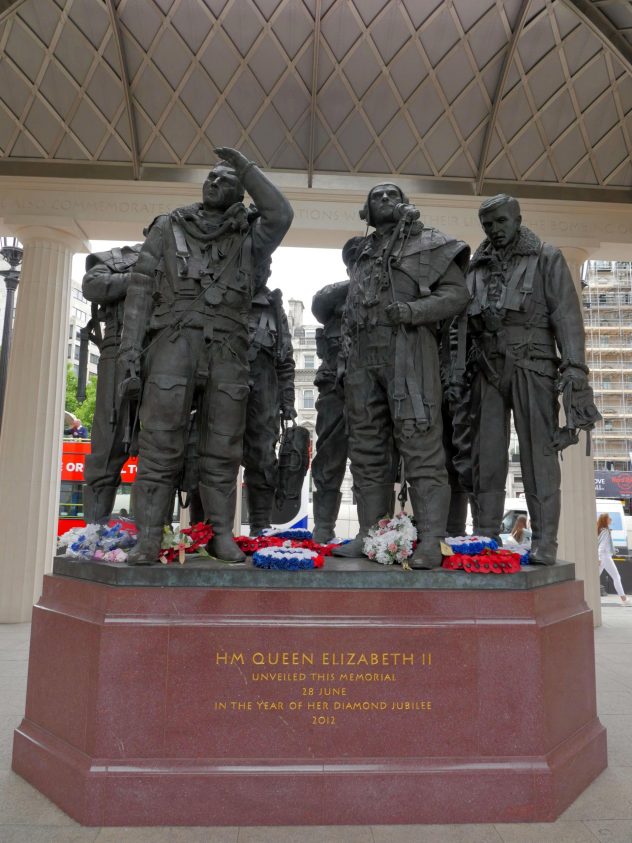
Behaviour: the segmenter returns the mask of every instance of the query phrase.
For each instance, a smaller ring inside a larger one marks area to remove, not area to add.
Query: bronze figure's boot
[[[215,558],[228,562],[244,562],[246,557],[235,542],[232,532],[236,498],[236,483],[233,482],[232,488],[227,494],[225,488],[209,487],[202,483],[198,486],[206,520],[210,522],[215,534],[207,546],[208,552]]]
[[[359,524],[360,528],[356,537],[348,543],[334,547],[331,553],[336,556],[352,558],[364,555],[363,546],[369,529],[381,519],[385,517],[392,517],[393,511],[393,484],[387,484],[353,489],[356,499]]]
[[[409,561],[410,567],[418,569],[432,569],[440,567],[442,563],[441,542],[445,539],[447,518],[450,505],[450,489],[447,485],[443,487],[429,486],[424,481],[414,480],[409,483],[411,501],[418,532],[418,545]]]
[[[134,485],[134,500],[137,525],[138,529],[136,546],[129,552],[127,561],[128,565],[149,565],[158,562],[162,542],[164,526],[170,518],[170,510],[173,502],[174,492],[172,486],[148,481],[138,480]]]
[[[541,499],[537,495],[526,494],[526,500],[530,518],[532,533],[532,541],[528,564],[549,565],[554,565],[557,558],[557,534],[561,509],[561,492],[558,491]]]
[[[313,541],[319,544],[326,544],[335,538],[335,527],[341,502],[342,496],[337,490],[330,490],[327,489],[320,491],[315,490],[313,494],[313,516],[314,520]]]
[[[505,490],[498,492],[480,492],[475,495],[476,500],[477,524],[476,534],[494,539],[500,547],[502,544],[500,537],[501,526],[504,513],[505,497]]]
[[[252,488],[247,485],[248,509],[250,521],[250,528],[249,533],[251,537],[261,535],[263,531],[271,527],[271,515],[274,499],[274,490],[267,487],[256,487]]]
[[[93,486],[86,483],[83,487],[83,514],[87,524],[103,524],[107,523],[111,515],[115,500],[117,488],[116,486]]]
[[[446,530],[446,535],[451,537],[462,536],[465,534],[466,528],[468,501],[468,492],[451,489],[451,493]]]

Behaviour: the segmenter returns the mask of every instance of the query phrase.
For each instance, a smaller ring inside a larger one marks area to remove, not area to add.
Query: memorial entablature
[[[171,181],[145,182],[82,179],[0,176],[0,218],[5,229],[12,232],[27,226],[47,226],[74,234],[80,240],[138,240],[151,219],[175,207],[198,201],[199,187],[207,171],[199,170],[192,181]],[[586,259],[627,260],[632,259],[632,207],[622,191],[617,202],[580,199],[522,198],[512,184],[495,184],[487,195],[506,192],[519,197],[524,220],[544,239],[562,248],[582,248],[587,254]],[[340,248],[348,238],[365,231],[358,213],[370,188],[379,177],[322,177],[310,188],[300,185],[300,178],[290,173],[271,173],[272,178],[290,200],[295,214],[292,227],[284,241],[285,246]],[[430,192],[428,182],[420,192],[416,180],[392,176],[422,212],[423,221],[475,246],[482,238],[477,212],[483,197],[474,195]]]

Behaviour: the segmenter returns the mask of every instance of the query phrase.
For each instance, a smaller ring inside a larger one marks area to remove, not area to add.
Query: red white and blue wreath
[[[324,556],[317,551],[311,549],[296,547],[292,547],[289,541],[280,547],[268,547],[257,550],[253,555],[252,560],[255,567],[276,570],[309,570],[322,567],[324,563]]]
[[[312,539],[312,532],[306,529],[298,528],[279,529],[273,528],[263,529],[261,533],[262,537],[272,537],[286,540],[303,541]]]

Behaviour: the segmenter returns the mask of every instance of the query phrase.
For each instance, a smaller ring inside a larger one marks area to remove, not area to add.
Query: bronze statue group
[[[322,326],[318,331],[316,453],[312,465],[315,542],[326,543],[334,537],[342,481],[349,458],[359,524],[358,537],[334,550],[337,555],[361,556],[368,529],[393,510],[395,482],[407,488],[419,536],[410,567],[431,569],[442,565],[441,542],[447,534],[464,533],[468,500],[472,508],[474,534],[498,539],[503,513],[512,415],[519,442],[522,473],[532,530],[531,562],[548,565],[555,563],[561,502],[559,452],[599,419],[587,377],[581,309],[575,285],[561,253],[522,225],[518,201],[504,194],[485,201],[478,211],[485,238],[471,259],[468,245],[422,223],[419,212],[394,183],[373,186],[359,215],[367,223],[367,236],[351,238],[342,250],[349,280],[326,286],[314,296],[312,311]],[[170,522],[175,490],[188,492],[193,520],[209,520],[215,531],[208,552],[224,561],[244,561],[232,533],[239,466],[244,464],[252,535],[268,527],[277,481],[276,447],[282,421],[294,419],[294,354],[279,291],[268,290],[271,256],[292,223],[292,209],[283,195],[253,163],[233,149],[219,148],[219,162],[204,182],[201,202],[155,218],[147,230],[144,244],[89,256],[82,289],[104,322],[91,453],[86,462],[85,517],[91,523],[109,519],[121,468],[131,449],[139,452],[138,474],[133,493],[138,539],[128,564],[151,564],[158,559],[164,526]],[[565,409],[566,427],[559,425],[560,396]],[[254,204],[243,205],[246,190]]]

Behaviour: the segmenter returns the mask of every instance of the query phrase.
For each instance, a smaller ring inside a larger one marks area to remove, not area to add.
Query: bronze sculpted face
[[[217,165],[210,172],[203,185],[203,203],[206,210],[226,211],[231,205],[242,200],[244,195],[243,188],[233,169],[222,165]]]
[[[495,249],[504,249],[515,239],[521,224],[520,210],[517,202],[512,201],[479,212],[479,217],[482,228]]]
[[[369,215],[368,220],[372,226],[378,226],[397,222],[397,218],[395,215],[395,207],[402,202],[402,194],[400,188],[393,184],[389,183],[385,183],[372,188],[369,197]]]

